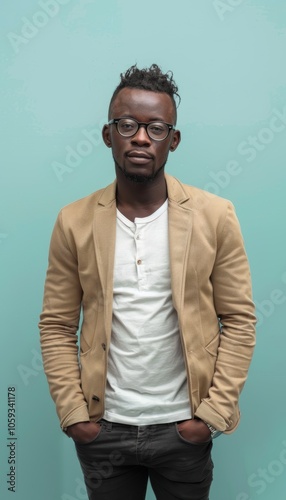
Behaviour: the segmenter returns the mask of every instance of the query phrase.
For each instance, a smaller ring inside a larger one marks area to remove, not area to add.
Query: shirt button
[[[138,265],[142,264],[142,260],[140,259],[138,259],[137,262]]]
[[[136,238],[138,241],[140,239],[140,235],[137,235]]]

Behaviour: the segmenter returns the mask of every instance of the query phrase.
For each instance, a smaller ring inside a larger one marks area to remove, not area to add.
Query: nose
[[[145,129],[144,125],[140,125],[135,135],[131,138],[132,142],[132,143],[143,144],[151,144],[151,140],[148,135],[147,132],[146,127]]]

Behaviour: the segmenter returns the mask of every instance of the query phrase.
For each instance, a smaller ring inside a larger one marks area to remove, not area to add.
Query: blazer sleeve
[[[247,377],[249,367],[252,357],[255,344],[255,325],[256,321],[252,296],[250,271],[239,224],[232,204],[228,202],[224,223],[217,232],[217,253],[211,277],[213,288],[213,297],[215,309],[221,325],[220,340],[214,374],[208,397],[202,400],[196,411],[195,415],[220,430],[231,432],[234,428],[232,418],[238,413],[238,399]],[[237,424],[238,420],[234,418]]]
[[[43,307],[39,322],[41,345],[44,368],[52,397],[55,403],[62,428],[81,421],[90,421],[86,403],[81,389],[80,376],[80,369],[78,359],[77,332],[79,324],[82,295],[82,290],[79,278],[77,261],[76,248],[69,245],[64,232],[61,212],[58,217],[52,234],[49,253],[49,262],[45,285]]]

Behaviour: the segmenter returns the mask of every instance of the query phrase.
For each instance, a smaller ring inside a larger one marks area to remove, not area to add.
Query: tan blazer
[[[239,226],[232,204],[228,201],[193,187],[184,185],[174,178],[166,175],[169,205],[169,236],[173,303],[178,314],[183,351],[185,359],[191,409],[193,414],[213,425],[218,430],[232,432],[239,422],[238,399],[246,378],[255,342],[255,324],[254,307],[251,296],[250,273]],[[42,314],[40,320],[41,342],[44,365],[52,396],[55,402],[62,429],[79,421],[98,420],[103,414],[108,352],[111,334],[113,295],[113,276],[116,222],[116,183],[113,184],[63,208],[59,215],[52,235]],[[80,363],[78,362],[77,331],[80,320],[81,307],[83,312],[80,333]]]

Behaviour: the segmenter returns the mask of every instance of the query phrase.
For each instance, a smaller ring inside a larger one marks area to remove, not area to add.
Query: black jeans
[[[101,428],[95,440],[87,444],[76,443],[77,453],[83,472],[88,494],[90,500],[145,500],[147,484],[149,478],[157,500],[208,500],[210,487],[212,479],[213,464],[211,458],[212,441],[205,443],[193,443],[184,439],[178,431],[176,423],[141,426],[124,425],[100,420]]]

